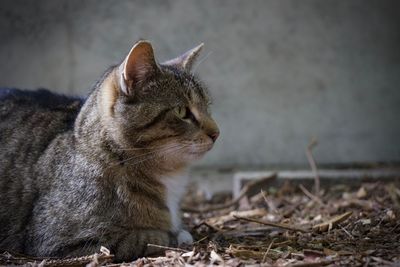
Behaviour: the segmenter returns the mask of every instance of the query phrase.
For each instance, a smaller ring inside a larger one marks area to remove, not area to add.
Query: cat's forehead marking
[[[177,68],[169,66],[163,66],[164,72],[166,74],[167,80],[173,78],[175,81],[175,93],[179,95],[184,98],[187,104],[195,104],[199,106],[207,105],[209,101],[208,93],[206,91],[197,80],[194,74],[185,72]]]
[[[207,105],[209,101],[209,98],[207,93],[205,89],[200,86],[202,85],[195,83],[191,83],[190,85],[189,94],[188,92],[190,100],[195,103],[201,105]]]
[[[189,97],[191,101],[195,103],[199,103],[201,100],[197,92],[194,91],[196,90],[191,89],[193,90],[189,90]]]

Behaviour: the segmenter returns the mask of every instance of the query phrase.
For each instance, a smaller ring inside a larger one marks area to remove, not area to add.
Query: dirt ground
[[[124,264],[112,264],[112,255],[104,248],[97,254],[75,259],[53,259],[49,260],[35,259],[3,252],[0,259],[0,265],[21,264],[48,266],[95,266],[103,265],[112,266],[258,266],[400,266],[400,180],[380,180],[372,182],[358,182],[352,185],[339,183],[327,186],[321,180],[321,189],[317,192],[309,185],[286,181],[278,187],[273,185],[274,176],[263,179],[264,189],[256,182],[252,182],[243,187],[241,196],[233,200],[229,194],[221,193],[208,200],[193,187],[185,199],[183,205],[185,222],[196,241],[193,246],[178,248],[159,248],[164,251],[161,256],[139,259],[133,262]],[[270,181],[271,185],[265,186]]]

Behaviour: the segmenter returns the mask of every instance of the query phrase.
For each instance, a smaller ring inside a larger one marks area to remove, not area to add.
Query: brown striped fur
[[[148,243],[170,246],[186,240],[190,242],[191,236],[182,229],[177,209],[184,185],[178,177],[190,163],[204,155],[211,148],[218,134],[218,127],[207,110],[210,101],[206,89],[190,71],[202,46],[197,47],[177,58],[159,65],[154,58],[152,46],[146,40],[136,43],[122,64],[110,68],[85,100],[58,95],[45,91],[0,90],[0,228],[0,247],[6,249],[35,256],[79,256],[99,251],[100,246],[107,246],[116,256],[116,261],[126,261],[156,252],[146,248]]]

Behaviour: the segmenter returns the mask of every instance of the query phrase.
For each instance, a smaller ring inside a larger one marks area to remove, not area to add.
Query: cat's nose
[[[218,127],[215,121],[210,117],[206,117],[202,122],[202,126],[205,133],[205,134],[211,138],[214,143],[220,134],[219,128]]]
[[[212,132],[214,133],[210,133],[209,136],[213,141],[214,143],[218,137],[220,133],[218,132]]]

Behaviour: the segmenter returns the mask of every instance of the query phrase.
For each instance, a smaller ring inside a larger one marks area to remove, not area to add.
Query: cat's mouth
[[[203,155],[209,150],[205,151],[190,151],[189,154],[194,155]]]
[[[195,144],[191,145],[187,151],[187,155],[188,154],[197,158],[200,157],[204,156],[207,152],[211,150],[213,146],[213,143],[205,143],[203,144]]]

